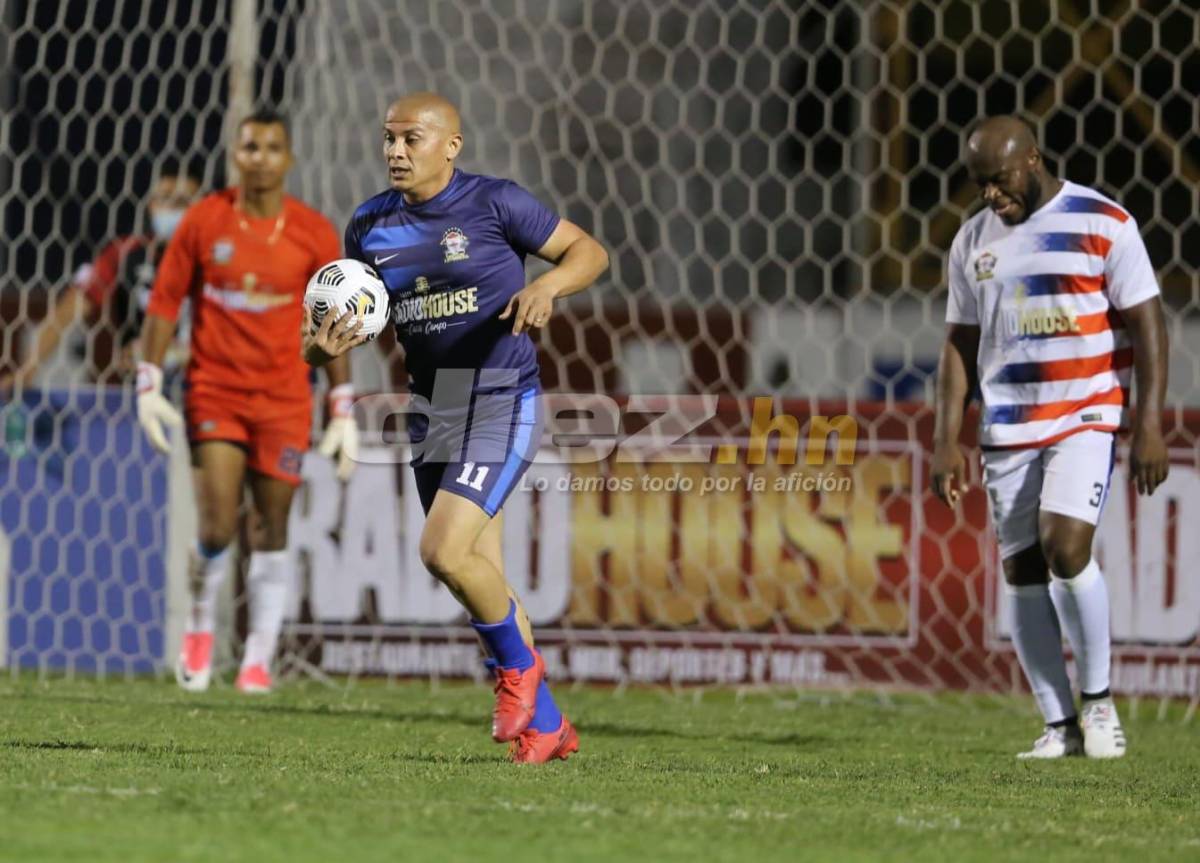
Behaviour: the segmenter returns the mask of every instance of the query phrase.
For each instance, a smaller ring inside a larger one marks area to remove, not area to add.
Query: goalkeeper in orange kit
[[[250,487],[253,507],[252,546],[247,584],[250,604],[250,629],[236,687],[245,692],[263,692],[271,689],[270,664],[276,648],[292,577],[286,551],[288,514],[311,433],[311,388],[308,368],[301,357],[302,300],[307,280],[321,265],[339,256],[339,241],[332,225],[319,213],[284,193],[284,180],[293,163],[288,130],[281,115],[259,111],[240,123],[235,153],[242,184],[211,194],[188,210],[164,255],[152,292],[142,336],[143,359],[138,368],[138,418],[152,443],[163,452],[168,448],[162,425],[180,425],[182,419],[161,394],[161,366],[183,299],[191,296],[194,312],[191,358],[186,373],[185,410],[200,527],[192,567],[192,604],[176,671],[179,684],[192,692],[207,688],[210,679],[217,596],[226,571],[244,483]],[[350,417],[351,389],[346,359],[328,365],[331,418],[321,450],[341,454],[339,476],[347,478],[357,447],[357,432]]]

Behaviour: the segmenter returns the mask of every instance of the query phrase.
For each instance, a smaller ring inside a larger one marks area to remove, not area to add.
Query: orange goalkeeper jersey
[[[283,398],[308,398],[309,388],[308,367],[301,357],[300,332],[303,296],[308,278],[318,267],[339,256],[340,243],[332,224],[318,212],[291,197],[285,197],[280,217],[259,219],[246,216],[236,207],[238,190],[230,188],[213,193],[189,208],[165,251],[154,282],[147,313],[174,321],[185,298],[192,298],[193,324],[187,382],[248,391],[269,391]]]

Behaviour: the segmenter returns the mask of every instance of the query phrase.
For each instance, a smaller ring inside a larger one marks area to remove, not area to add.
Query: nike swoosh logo
[[[393,253],[393,254],[383,257],[376,256],[374,262],[375,266],[379,266],[381,264],[390,260],[398,255],[398,253]]]

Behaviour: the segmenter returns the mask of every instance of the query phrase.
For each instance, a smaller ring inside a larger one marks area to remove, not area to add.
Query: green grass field
[[[580,728],[583,750],[568,763],[515,768],[488,736],[489,691],[481,687],[359,684],[338,691],[308,683],[254,701],[225,688],[189,697],[166,682],[3,679],[0,691],[0,860],[109,861],[512,861],[907,860],[1200,860],[1200,732],[1175,709],[1162,721],[1149,708],[1125,719],[1132,753],[1119,762],[1017,763],[1011,755],[1039,730],[1028,706],[999,701],[804,697],[707,692],[700,698],[657,691],[564,690],[559,697]]]

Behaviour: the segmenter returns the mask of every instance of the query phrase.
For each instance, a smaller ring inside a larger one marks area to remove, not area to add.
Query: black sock
[[[1109,688],[1107,688],[1097,693],[1091,693],[1081,692],[1081,698],[1085,701],[1091,701],[1109,698],[1110,696],[1110,692]]]
[[[1048,727],[1055,728],[1069,727],[1078,725],[1078,720],[1077,716],[1072,716],[1055,722],[1047,723]]]

